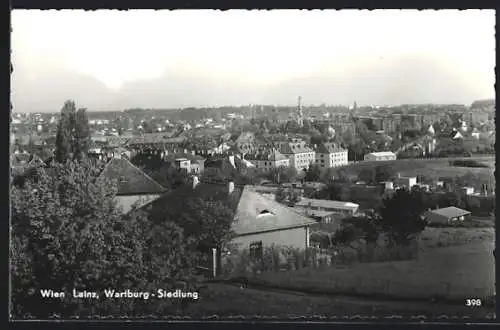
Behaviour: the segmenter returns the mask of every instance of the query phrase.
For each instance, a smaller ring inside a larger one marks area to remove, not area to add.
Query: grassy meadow
[[[477,176],[477,185],[486,184],[494,185],[495,180],[494,175],[495,165],[495,161],[494,157],[475,157],[465,158],[475,160],[491,167],[489,168],[458,167],[449,165],[450,158],[428,159],[404,159],[392,161],[388,161],[362,162],[351,164],[337,168],[334,172],[342,170],[350,177],[355,178],[363,169],[372,168],[377,165],[387,164],[392,166],[396,172],[398,172],[403,176],[414,176],[421,175],[431,179],[437,179],[440,177],[449,177],[462,176],[471,173]]]
[[[470,297],[481,298],[487,300],[494,294],[495,268],[493,253],[495,232],[493,228],[428,228],[421,234],[418,260],[371,263],[357,263],[347,266],[328,266],[318,269],[303,269],[292,272],[267,272],[260,274],[259,278],[267,284],[299,289],[307,289],[317,291],[347,293],[400,298],[411,298],[422,299],[443,298],[456,301]]]

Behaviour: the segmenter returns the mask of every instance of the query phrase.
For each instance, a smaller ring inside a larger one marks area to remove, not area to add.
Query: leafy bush
[[[27,180],[22,187],[13,186],[11,190],[12,242],[11,246],[12,303],[11,314],[16,320],[28,317],[43,318],[52,317],[56,312],[60,318],[108,316],[135,316],[175,314],[180,306],[176,300],[110,299],[73,299],[72,294],[73,289],[102,292],[106,289],[115,288],[120,291],[128,289],[132,291],[153,291],[159,288],[172,289],[176,280],[190,280],[192,265],[196,255],[189,248],[192,243],[185,238],[182,229],[169,222],[151,224],[142,212],[136,210],[125,215],[115,202],[116,184],[98,176],[98,169],[90,164],[70,161],[65,164],[54,165],[50,175],[43,169],[37,169],[36,180]],[[66,293],[65,299],[43,299],[40,292],[43,288]]]
[[[453,160],[449,161],[449,165],[451,166],[460,167],[482,168],[488,168],[490,167],[486,164],[479,162],[475,160],[470,159],[462,159],[460,160]]]

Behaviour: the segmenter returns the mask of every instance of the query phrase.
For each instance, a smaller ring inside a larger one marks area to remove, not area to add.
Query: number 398
[[[473,307],[477,307],[481,306],[481,299],[466,299],[466,306]]]

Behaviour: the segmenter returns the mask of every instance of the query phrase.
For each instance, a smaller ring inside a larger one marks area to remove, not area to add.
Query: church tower
[[[297,119],[297,122],[300,127],[303,127],[303,117],[302,102],[302,98],[300,95],[298,98]]]

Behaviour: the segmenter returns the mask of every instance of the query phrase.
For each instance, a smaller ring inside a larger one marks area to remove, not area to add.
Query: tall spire
[[[300,127],[304,126],[303,125],[303,119],[302,102],[302,98],[300,95],[298,98],[297,121],[297,122]]]

